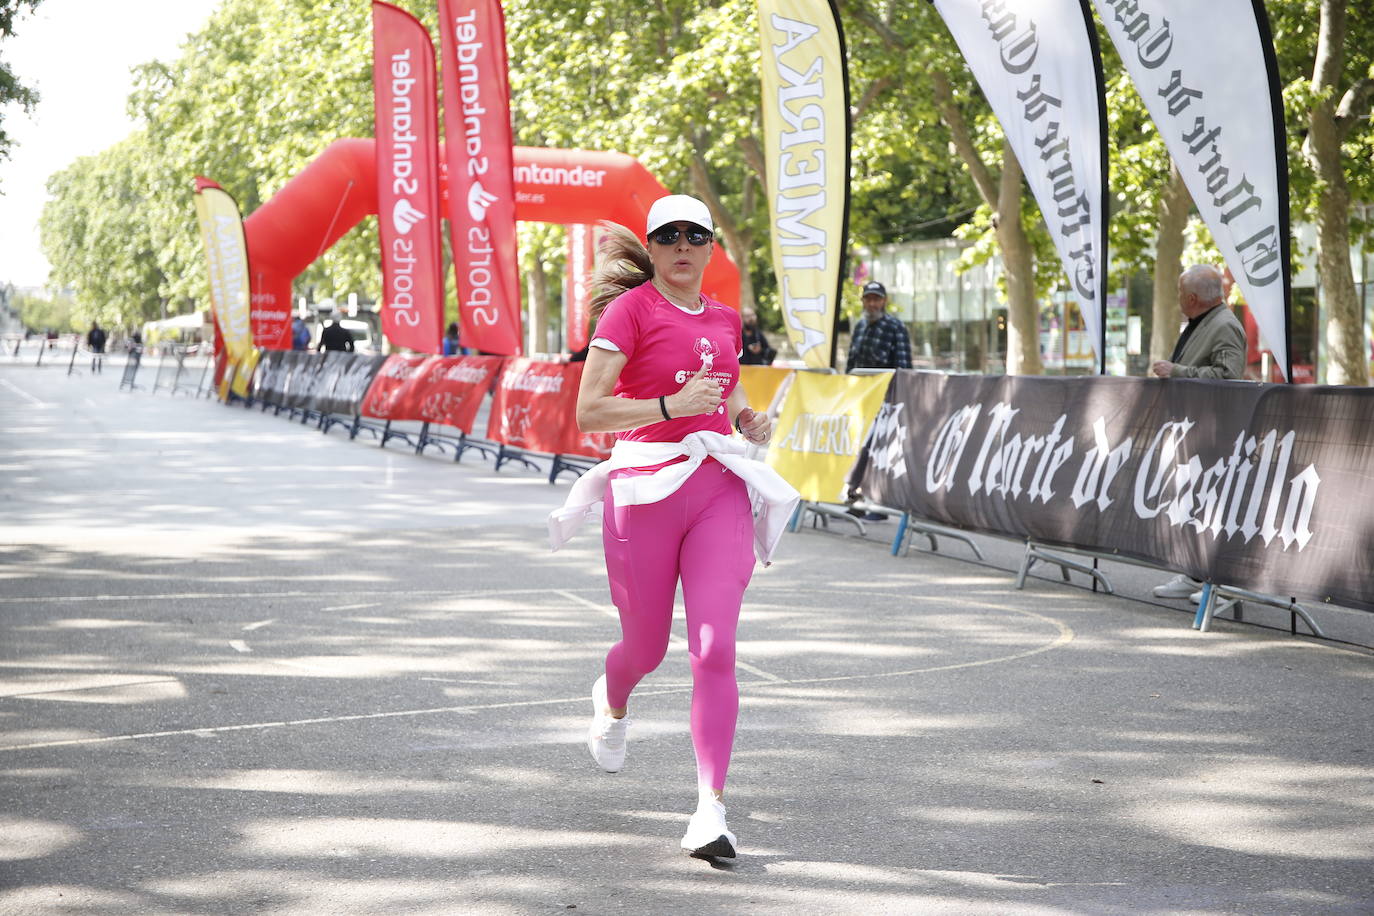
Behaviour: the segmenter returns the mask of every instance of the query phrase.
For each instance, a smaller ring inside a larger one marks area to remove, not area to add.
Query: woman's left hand
[[[768,414],[755,411],[748,407],[744,407],[737,416],[737,428],[750,443],[760,445],[768,442],[771,435],[771,420]]]

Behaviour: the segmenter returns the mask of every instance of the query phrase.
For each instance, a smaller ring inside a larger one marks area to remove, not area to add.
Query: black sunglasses
[[[713,239],[713,234],[704,228],[694,227],[684,230],[672,225],[666,225],[656,230],[649,238],[661,245],[674,245],[684,233],[689,244],[699,247],[706,244]]]

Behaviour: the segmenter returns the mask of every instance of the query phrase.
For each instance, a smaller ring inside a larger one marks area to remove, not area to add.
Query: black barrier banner
[[[256,400],[274,406],[279,405],[284,394],[291,367],[288,357],[294,355],[291,351],[267,350],[262,353],[254,379],[253,393]]]
[[[316,386],[313,408],[323,413],[355,416],[359,414],[362,402],[374,378],[387,357],[379,354],[345,353],[329,353]]]
[[[339,352],[318,353],[303,351],[264,351],[255,378],[254,397],[267,404],[344,415],[356,415],[364,395],[385,358],[381,355]]]
[[[293,352],[288,359],[290,366],[283,390],[282,405],[291,408],[310,409],[316,376],[324,365],[324,358],[321,354],[306,352]]]
[[[874,425],[861,485],[870,500],[951,526],[1137,559],[1220,584],[1374,610],[1370,557],[1374,554],[1374,513],[1369,512],[1370,484],[1374,477],[1374,389],[1172,379],[992,377],[897,371]]]

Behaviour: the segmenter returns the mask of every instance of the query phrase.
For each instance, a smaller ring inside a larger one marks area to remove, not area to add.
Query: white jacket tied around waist
[[[651,466],[685,455],[687,460],[665,466],[651,474],[623,477],[610,481],[617,506],[655,503],[677,491],[709,454],[747,484],[754,516],[754,551],[766,567],[800,499],[799,493],[771,468],[761,462],[745,457],[748,446],[735,438],[707,431],[689,433],[681,442],[650,442],[617,440],[608,459],[592,467],[574,482],[562,507],[550,513],[548,522],[551,547],[556,552],[576,531],[591,513],[600,519],[607,480],[612,470]]]

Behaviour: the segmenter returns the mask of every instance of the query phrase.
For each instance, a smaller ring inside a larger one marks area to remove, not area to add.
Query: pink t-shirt
[[[610,341],[628,358],[613,391],[616,396],[634,399],[656,399],[661,395],[674,395],[704,363],[709,363],[708,375],[719,382],[727,398],[739,380],[738,356],[742,346],[741,320],[737,311],[703,296],[705,307],[699,314],[689,314],[666,300],[650,281],[621,294],[608,305],[596,326],[595,336]],[[724,402],[714,414],[680,417],[615,434],[617,438],[638,441],[678,442],[691,432],[710,431],[728,435],[733,431]]]

